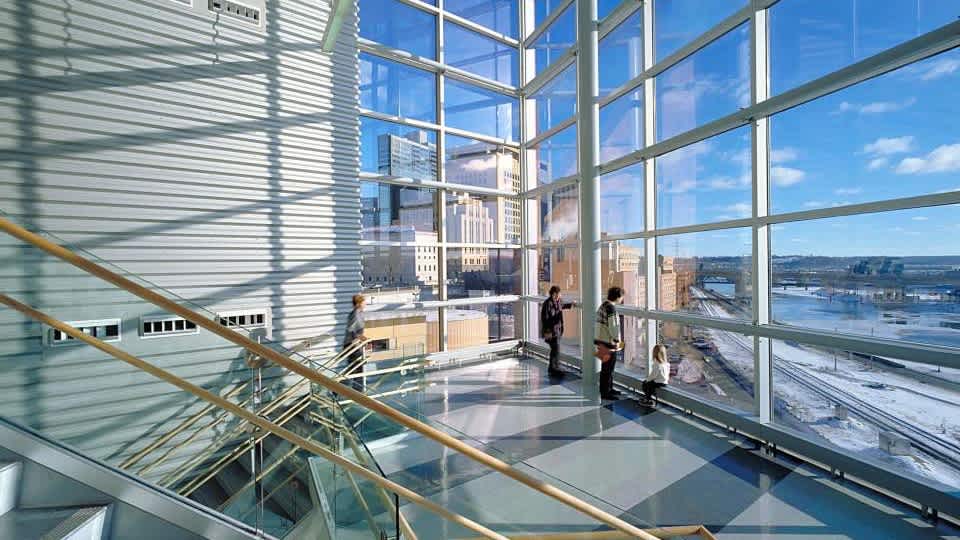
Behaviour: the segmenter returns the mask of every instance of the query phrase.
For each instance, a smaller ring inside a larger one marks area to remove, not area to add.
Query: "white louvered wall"
[[[330,10],[327,0],[266,0],[263,29],[207,12],[205,0],[107,0],[0,0],[0,209],[17,222],[48,232],[210,309],[269,308],[275,340],[291,345],[305,337],[330,332],[338,335],[360,281],[356,21],[354,13],[344,25],[335,54],[322,54],[319,42]],[[153,434],[195,410],[182,392],[82,346],[47,347],[41,342],[41,327],[5,310],[0,311],[0,414],[115,463]],[[123,329],[120,347],[213,389],[248,376],[239,350],[206,333],[146,340],[138,335],[139,317],[163,314],[129,295],[40,254],[5,236],[0,239],[0,290],[66,321],[121,318]]]

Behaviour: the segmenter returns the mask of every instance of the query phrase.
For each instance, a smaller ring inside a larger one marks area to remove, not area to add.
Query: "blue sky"
[[[960,103],[960,49],[955,49],[779,114],[771,119],[771,204],[774,212],[790,212],[948,191],[960,191]],[[771,92],[781,93],[958,19],[960,3],[955,0],[783,0],[771,9]],[[750,130],[743,127],[669,154],[658,159],[658,226],[678,226],[750,216]],[[776,226],[772,232],[774,254],[861,255],[960,255],[960,207],[941,207]],[[750,105],[750,28],[744,24],[657,76],[658,138],[670,137]],[[742,2],[691,0],[660,0],[657,14],[656,59],[664,58],[714,24],[746,5]],[[448,124],[490,135],[516,138],[519,117],[516,102],[458,84],[447,88]],[[411,19],[389,14],[397,0],[361,0],[361,35],[419,54],[433,55],[429,16],[411,36]],[[638,74],[641,17],[634,14],[600,46],[600,85],[605,93]],[[639,167],[603,179],[604,223],[610,233],[630,232],[642,226]],[[641,147],[638,118],[644,104],[639,93],[632,93],[601,111],[602,154],[605,161]],[[432,75],[399,74],[399,84],[377,89],[365,106],[393,114],[436,117],[436,111],[425,105]],[[514,79],[515,54],[499,60],[479,60],[468,53],[492,51],[489,44],[464,37],[452,45],[464,68],[505,82]],[[515,4],[508,0],[449,0],[445,3],[462,14],[479,13],[506,34],[517,30],[507,22]],[[740,234],[703,233],[690,240],[690,251],[700,255],[736,254],[744,251]],[[573,129],[550,141],[551,150],[542,154],[555,178],[573,168]],[[556,91],[556,103],[539,111],[540,124],[555,123],[573,112],[570,96]],[[546,41],[563,41],[572,35],[572,19],[563,18]],[[573,73],[566,74],[556,88],[568,91]],[[600,1],[602,15],[618,2]],[[365,157],[376,149],[366,150],[371,137],[363,135]],[[542,21],[548,2],[544,1],[536,16]],[[618,211],[627,219],[613,220]]]

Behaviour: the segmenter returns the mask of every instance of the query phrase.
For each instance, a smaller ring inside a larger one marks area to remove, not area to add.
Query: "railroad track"
[[[823,380],[795,363],[780,356],[774,355],[774,372],[781,375],[826,400],[846,407],[851,413],[884,430],[894,432],[910,440],[911,444],[925,453],[955,468],[960,470],[960,445],[944,439],[905,421],[869,403],[853,394]],[[742,336],[732,332],[726,332],[731,341],[746,350],[752,352],[752,346],[744,342]],[[703,306],[710,315],[717,316],[716,307],[704,302]]]

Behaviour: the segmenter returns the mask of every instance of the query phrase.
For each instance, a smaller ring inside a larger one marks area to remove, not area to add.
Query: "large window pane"
[[[658,342],[666,345],[671,372],[670,385],[694,394],[707,401],[735,408],[748,413],[754,411],[754,379],[753,338],[742,334],[705,327],[661,321],[658,325]]]
[[[392,291],[386,291],[376,294],[367,294],[369,308],[365,314],[365,334],[372,340],[373,350],[370,354],[373,361],[397,358],[407,358],[421,354],[438,352],[440,348],[439,337],[439,311],[435,309],[431,310],[415,310],[389,311],[376,309],[379,304],[389,304],[402,303],[405,298],[402,290],[399,294]]]
[[[715,1],[708,0],[672,0],[665,2],[661,2],[655,6],[655,34],[656,60],[660,61],[688,43],[694,40],[710,28],[743,7],[747,2],[743,0]]]
[[[659,309],[665,311],[679,311],[719,318],[731,318],[751,320],[752,282],[752,233],[750,229],[727,229],[720,230],[659,237],[656,241],[658,258],[657,264]]]
[[[436,84],[436,76],[431,73],[361,52],[359,56],[360,76],[360,101],[361,107],[382,113],[431,122],[436,122],[436,99],[424,98],[435,94]]]
[[[573,356],[577,358],[581,357],[580,350],[580,319],[581,309],[574,307],[561,311],[564,323],[564,332],[559,341],[561,353]],[[541,329],[539,324],[540,302],[527,301],[527,307],[530,319],[530,324],[528,334],[529,341],[546,348],[548,346],[541,336]],[[569,299],[566,295],[568,291],[561,291],[561,300],[566,303]]]
[[[960,239],[960,205],[944,206],[806,221],[774,225],[772,230],[773,270],[772,308],[774,321],[802,327],[960,348]]]
[[[537,248],[538,295],[547,296],[550,288],[555,285],[561,288],[563,293],[573,298],[579,297],[579,249],[575,244],[563,247]]]
[[[519,193],[520,189],[520,176],[519,149],[503,145],[484,142],[448,134],[445,138],[445,162],[446,182],[497,189]]]
[[[774,212],[786,212],[959,190],[960,144],[956,129],[960,111],[956,105],[956,89],[960,87],[960,49],[955,49],[776,115],[771,121],[772,156],[771,197]]]
[[[598,20],[602,20],[614,10],[618,6],[624,1],[622,0],[598,0]]]
[[[657,223],[658,228],[674,227],[751,217],[752,213],[751,136],[750,128],[743,127],[674,151],[658,158],[656,171]]]
[[[361,116],[360,120],[361,136],[361,170],[385,175],[405,177],[417,180],[436,181],[437,175],[436,132],[409,127],[404,125]]]
[[[518,244],[520,240],[520,200],[515,198],[454,192],[446,192],[446,224],[447,242],[454,243],[499,244]]]
[[[447,308],[447,342],[449,350],[463,349],[468,347],[509,340],[516,338],[515,317],[515,303],[501,303],[499,304],[482,304]]]
[[[601,108],[599,113],[600,135],[600,162],[604,163],[638,150],[644,145],[643,89],[638,89],[630,92]]]
[[[606,290],[611,287],[618,286],[624,289],[624,304],[629,306],[646,307],[646,271],[645,242],[641,239],[606,242],[601,243],[601,280],[602,290]]]
[[[401,186],[375,182],[361,182],[361,215],[362,239],[367,240],[398,242],[437,242],[435,210],[435,190]]]
[[[578,196],[579,192],[578,186],[574,184],[563,187],[541,196],[539,200],[539,228],[529,232],[531,242],[548,243],[555,243],[573,241],[579,236]]]
[[[445,106],[446,122],[448,126],[478,133],[484,135],[515,141],[519,140],[519,105],[517,99],[498,93],[446,78],[445,83]]]
[[[622,334],[624,345],[622,360],[618,362],[615,371],[625,373],[642,380],[647,376],[647,335],[646,331],[648,320],[632,316],[624,315],[621,319]]]
[[[575,4],[567,8],[559,18],[530,46],[535,52],[535,73],[540,73],[548,67],[559,58],[576,42],[576,17]]]
[[[519,33],[518,29],[520,17],[518,0],[457,0],[444,2],[444,8],[448,11],[473,22],[484,26],[501,34],[517,38]]]
[[[501,82],[513,86],[517,85],[519,73],[519,53],[517,48],[507,45],[464,28],[454,23],[446,22],[444,26],[445,54],[445,60],[448,65],[462,69],[483,77]]]
[[[783,0],[770,8],[771,90],[776,94],[837,70],[949,23],[958,20],[957,2],[950,0],[875,0],[867,3],[857,0],[839,0],[828,2],[816,0]]]
[[[520,294],[520,249],[463,248],[448,248],[446,258],[448,277],[447,289],[449,299],[472,297],[478,297]]]
[[[599,180],[601,223],[601,231],[605,234],[623,234],[644,231],[644,163],[639,163],[629,167],[601,176]]]
[[[386,299],[381,293],[401,296],[411,302],[438,299],[438,281],[440,260],[438,246],[412,246],[364,245],[362,249],[362,283],[365,293],[379,295],[380,300]]]
[[[549,129],[573,116],[576,109],[576,65],[572,64],[538,91],[529,96],[530,102],[536,109],[536,124],[535,133],[538,134]]]
[[[945,368],[939,374],[936,367],[897,358],[878,357],[856,352],[774,340],[774,390],[776,422],[814,437],[821,444],[833,446],[901,472],[912,473],[955,490],[960,488],[960,470],[952,463],[943,461],[938,452],[928,453],[914,446],[914,441],[921,441],[925,447],[943,449],[938,443],[952,447],[957,443],[953,434],[960,432],[960,393],[953,384],[930,385],[927,381],[958,376],[958,371]]]
[[[527,149],[528,164],[531,168],[535,167],[534,172],[538,185],[551,183],[555,180],[577,174],[577,138],[576,125],[573,125]]]
[[[359,0],[359,32],[360,36],[393,48],[401,49],[422,57],[436,59],[436,18],[430,14],[396,0]]]
[[[599,56],[600,60],[599,75],[600,96],[605,95],[642,73],[643,65],[642,10],[638,10],[620,24],[599,42]]]
[[[736,28],[656,77],[657,113],[657,140],[663,140],[684,132],[748,106],[751,101],[751,81],[750,66],[749,25],[745,24]]]

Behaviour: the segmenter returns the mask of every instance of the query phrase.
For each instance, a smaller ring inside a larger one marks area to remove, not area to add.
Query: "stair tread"
[[[8,468],[14,467],[20,464],[20,462],[16,461],[0,461],[0,472]]]
[[[36,540],[48,538],[60,538],[71,532],[85,523],[99,512],[104,511],[104,505],[78,508],[17,508],[10,511],[0,517],[0,538],[6,538],[28,540]]]

